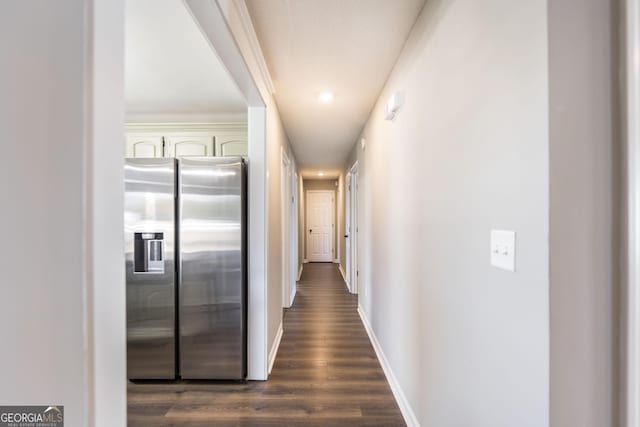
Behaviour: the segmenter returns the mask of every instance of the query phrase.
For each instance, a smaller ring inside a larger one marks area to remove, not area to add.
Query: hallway
[[[199,425],[204,426],[270,426],[293,425],[326,426],[401,426],[405,424],[357,312],[357,296],[348,293],[336,264],[305,264],[294,305],[284,312],[284,333],[272,373],[267,382],[227,383],[197,382],[161,383],[153,382],[128,384],[129,426]]]

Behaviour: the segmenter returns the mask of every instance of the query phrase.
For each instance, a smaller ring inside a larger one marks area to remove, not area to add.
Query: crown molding
[[[247,131],[247,123],[179,123],[129,123],[125,124],[126,131],[131,132],[146,132],[169,131],[214,131]]]
[[[275,94],[275,88],[258,38],[248,9],[244,0],[232,0],[230,3],[235,10],[250,46],[251,50],[259,69],[263,81],[267,89],[271,95]]]
[[[163,113],[153,112],[127,112],[125,118],[126,123],[247,123],[247,111],[237,112],[194,112],[190,113],[182,112]]]

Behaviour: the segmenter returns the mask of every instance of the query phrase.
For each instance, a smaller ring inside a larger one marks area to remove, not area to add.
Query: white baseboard
[[[297,281],[300,281],[301,279],[302,274],[304,265],[303,263],[302,266],[301,264],[299,270],[298,274]]]
[[[276,357],[279,347],[283,334],[283,325],[284,324],[280,323],[276,336],[269,353],[268,364],[268,373],[270,374],[272,370]]]
[[[390,386],[393,394],[400,409],[404,419],[408,427],[420,427],[418,420],[397,380],[385,355],[372,329],[368,319],[360,306],[358,306],[358,312],[367,333]]]
[[[310,262],[309,261],[308,259],[303,259],[303,263],[305,264]]]
[[[297,293],[297,286],[295,292],[292,293],[290,299],[290,303],[289,307],[292,307],[294,303],[295,298]]]
[[[335,264],[340,264],[340,260],[338,259],[334,259],[333,262]]]
[[[344,270],[342,265],[339,265],[339,270],[342,276],[343,280],[344,281],[346,286],[348,287],[347,281],[346,278],[346,274]]]

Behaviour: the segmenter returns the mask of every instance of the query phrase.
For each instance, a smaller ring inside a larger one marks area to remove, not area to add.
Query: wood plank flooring
[[[129,425],[150,427],[171,426],[405,426],[403,419],[357,313],[357,297],[349,294],[335,264],[306,264],[293,307],[284,312],[284,334],[272,373],[266,382],[249,381],[245,383],[201,382],[194,381],[130,383],[128,387],[128,413]]]

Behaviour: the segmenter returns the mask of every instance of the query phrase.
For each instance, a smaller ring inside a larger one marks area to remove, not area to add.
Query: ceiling
[[[275,97],[285,129],[292,145],[302,174],[308,177],[322,169],[330,176],[342,169],[349,153],[359,135],[421,9],[426,0],[246,0],[247,4],[276,89]],[[334,92],[334,100],[325,104],[318,101],[318,94],[323,91]]]
[[[126,0],[125,80],[127,121],[170,121],[202,122],[207,121],[246,121],[247,105],[216,53],[210,46],[181,0]]]

